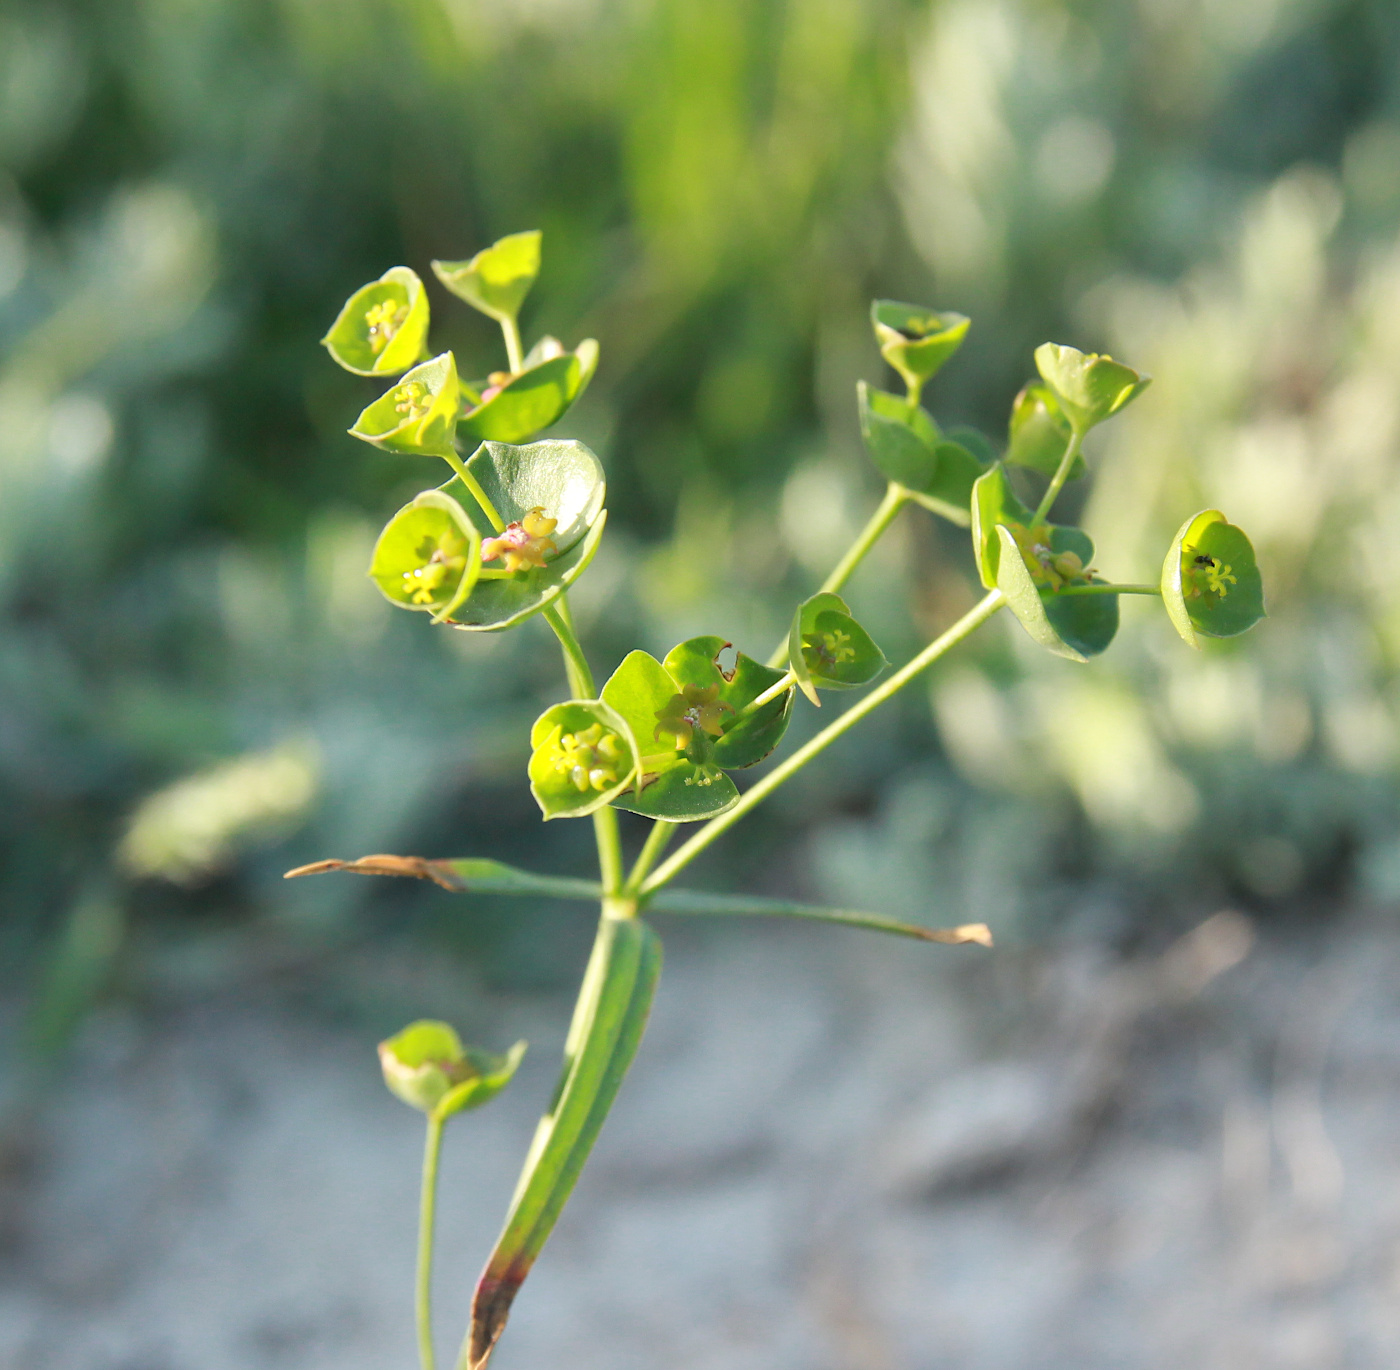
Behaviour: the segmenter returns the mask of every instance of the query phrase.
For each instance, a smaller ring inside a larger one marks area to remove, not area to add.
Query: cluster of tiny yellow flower
[[[680,692],[671,697],[664,709],[655,712],[657,723],[654,730],[654,739],[661,740],[664,734],[673,737],[676,749],[682,752],[690,747],[697,727],[709,736],[718,737],[723,733],[722,715],[735,712],[731,706],[718,700],[719,685],[700,687],[686,683]]]
[[[386,298],[372,306],[365,314],[369,344],[373,355],[378,356],[392,340],[406,319],[409,312],[408,306]]]
[[[562,733],[558,740],[559,758],[555,765],[555,772],[566,776],[581,794],[591,789],[601,792],[617,784],[619,767],[623,764],[625,753],[620,737],[599,723],[595,723],[579,733]]]
[[[504,569],[511,573],[530,568],[541,568],[545,566],[545,554],[557,552],[556,544],[547,536],[555,531],[558,520],[546,517],[542,506],[530,510],[522,520],[510,523],[499,535],[483,540],[481,552],[483,563],[500,558],[504,560]]]

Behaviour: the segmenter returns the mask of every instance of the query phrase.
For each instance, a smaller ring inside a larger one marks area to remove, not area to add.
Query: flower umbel
[[[697,727],[710,736],[717,737],[723,733],[722,714],[735,712],[731,706],[718,700],[719,685],[700,687],[686,683],[680,693],[673,695],[663,710],[656,711],[657,723],[654,730],[654,739],[661,740],[663,734],[673,735],[677,751],[685,751],[691,744]]]
[[[545,554],[557,552],[556,544],[547,536],[556,529],[558,521],[545,516],[543,506],[530,509],[523,520],[510,523],[500,535],[483,540],[481,552],[483,563],[502,557],[505,571],[512,573],[531,568],[542,568],[545,564]]]
[[[571,783],[583,794],[591,789],[601,792],[617,784],[619,767],[624,761],[625,753],[621,739],[598,722],[576,734],[564,733],[558,738],[558,745],[561,755],[555,766],[556,773],[567,775]]]

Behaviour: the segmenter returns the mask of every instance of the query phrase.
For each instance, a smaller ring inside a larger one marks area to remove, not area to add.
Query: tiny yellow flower
[[[391,341],[408,316],[409,310],[407,304],[400,304],[391,299],[386,299],[372,306],[365,314],[369,342],[372,354],[378,356]]]
[[[437,539],[429,538],[417,549],[423,563],[402,575],[412,603],[423,605],[431,604],[444,597],[443,587],[457,581],[465,567],[466,540],[454,531],[446,529]]]
[[[673,695],[663,710],[655,712],[658,721],[654,730],[654,739],[661,740],[663,734],[674,736],[676,749],[683,752],[690,746],[697,727],[710,736],[717,737],[723,733],[722,717],[725,712],[734,713],[731,706],[718,700],[719,685],[703,687],[685,684],[680,693]]]
[[[546,553],[555,553],[558,547],[548,536],[557,528],[557,520],[546,517],[542,507],[536,507],[528,512],[523,520],[511,523],[500,535],[483,540],[481,552],[483,563],[502,557],[505,570],[512,573],[531,568],[544,567]]]
[[[566,775],[581,794],[591,789],[601,792],[617,784],[618,769],[624,758],[623,746],[620,738],[600,723],[595,723],[577,734],[563,733],[558,740],[560,756],[554,767],[557,773]]]

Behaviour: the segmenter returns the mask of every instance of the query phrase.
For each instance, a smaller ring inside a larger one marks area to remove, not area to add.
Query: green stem
[[[643,881],[671,839],[679,825],[665,820],[656,820],[628,877],[623,891],[625,895],[635,896]]]
[[[739,710],[735,716],[734,722],[761,708],[773,699],[785,693],[796,683],[796,676],[790,668],[781,678]]]
[[[909,497],[909,492],[897,482],[890,482],[879,505],[864,528],[821,586],[821,591],[834,593],[840,590],[889,526]],[[768,666],[775,668],[783,666],[788,659],[789,643],[786,638],[769,659]]]
[[[445,1120],[428,1115],[422,1174],[416,1289],[416,1318],[421,1370],[435,1370],[435,1363],[431,1311],[431,1294],[435,1207],[438,1165],[443,1129]]]
[[[505,529],[505,523],[477,479],[468,469],[455,452],[449,453],[445,452],[441,454],[473,496],[498,534]]]
[[[666,884],[719,836],[830,745],[998,611],[1006,601],[1000,590],[992,590],[971,610],[908,663],[746,791],[735,807],[705,824],[640,886],[643,898]]]
[[[1121,595],[1161,595],[1161,589],[1159,585],[1143,584],[1092,583],[1084,585],[1064,587],[1055,592],[1057,596],[1114,594]]]
[[[509,369],[513,375],[519,373],[523,367],[521,339],[517,320],[513,318],[501,318],[500,322],[504,337]]]
[[[560,642],[570,689],[575,698],[591,700],[597,695],[593,676],[574,629],[566,596],[562,591],[555,602],[541,612]],[[592,814],[599,862],[600,878],[605,892],[611,896],[619,891],[623,882],[623,866],[620,836],[616,811],[610,806],[605,806]]]
[[[1065,483],[1075,459],[1079,454],[1083,435],[1076,429],[1072,433],[1070,441],[1055,473],[1032,519],[1033,524],[1040,523],[1048,514]]]

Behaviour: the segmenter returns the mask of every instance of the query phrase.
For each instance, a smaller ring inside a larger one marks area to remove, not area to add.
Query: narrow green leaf
[[[467,1370],[482,1370],[504,1328],[512,1303],[564,1207],[642,1038],[661,966],[661,943],[642,920],[603,918],[565,1046],[564,1067],[554,1104],[541,1120],[532,1143],[503,1230],[476,1287],[464,1360]]]
[[[529,896],[533,895],[596,902],[603,894],[602,886],[595,881],[540,875],[485,858],[431,859],[421,857],[375,854],[352,860],[328,859],[301,866],[285,873],[287,879],[324,873],[337,872],[426,879],[451,892]]]
[[[948,929],[930,929],[883,916],[859,911],[745,896],[733,896],[669,887],[658,892],[648,903],[648,913],[687,915],[793,917],[840,924],[945,944],[977,943],[986,946],[992,946],[991,934],[984,923],[970,924]]]

